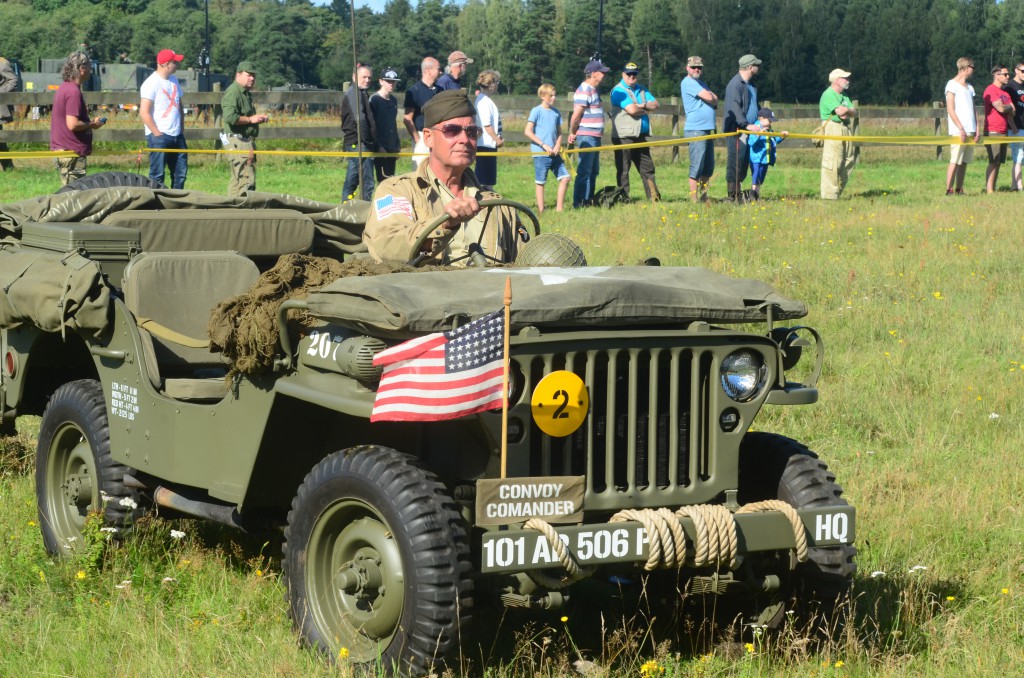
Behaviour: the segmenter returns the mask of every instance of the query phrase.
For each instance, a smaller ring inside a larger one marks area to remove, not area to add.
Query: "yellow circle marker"
[[[582,424],[589,410],[589,396],[583,380],[576,374],[565,370],[552,372],[541,380],[533,391],[531,402],[533,420],[543,432],[554,437],[565,437],[576,431]]]

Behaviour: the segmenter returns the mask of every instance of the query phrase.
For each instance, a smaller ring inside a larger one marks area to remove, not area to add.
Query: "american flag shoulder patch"
[[[411,202],[406,198],[400,196],[388,195],[375,200],[375,207],[378,220],[382,220],[397,214],[403,214],[412,220],[414,217]]]

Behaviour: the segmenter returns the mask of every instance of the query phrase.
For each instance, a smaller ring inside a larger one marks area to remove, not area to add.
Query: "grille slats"
[[[552,370],[564,368],[580,376],[587,385],[591,409],[580,429],[564,439],[541,435],[535,425],[531,441],[531,474],[587,475],[587,503],[613,508],[617,499],[632,505],[625,497],[646,496],[655,504],[661,495],[687,492],[709,476],[711,371],[714,362],[711,353],[682,347],[657,347],[574,351],[530,362],[531,372],[526,381],[534,385]]]

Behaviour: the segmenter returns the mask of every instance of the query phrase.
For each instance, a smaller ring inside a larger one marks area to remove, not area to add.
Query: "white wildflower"
[[[915,565],[909,569],[910,574],[911,573],[915,573],[921,571],[927,570],[928,568],[927,566],[919,565]]]
[[[1000,418],[1000,415],[994,412],[991,412],[988,417],[990,420],[994,420]]]
[[[873,578],[883,577],[886,576],[886,572],[878,570],[880,571],[873,571],[870,576]]]
[[[100,531],[105,533],[109,533],[113,534],[118,532],[118,528],[114,527],[102,527],[101,526]]]
[[[185,537],[185,532],[177,530],[172,529],[170,532],[170,536],[174,539],[181,539]]]
[[[120,499],[119,503],[121,506],[125,506],[130,508],[134,510],[138,508],[138,503],[130,497],[124,497]]]
[[[174,578],[170,577],[164,577],[162,581],[164,583],[174,583],[178,581]]]

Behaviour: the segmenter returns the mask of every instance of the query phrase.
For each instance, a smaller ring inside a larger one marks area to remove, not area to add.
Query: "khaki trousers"
[[[229,136],[224,146],[225,150],[238,151],[248,151],[248,153],[229,153],[228,158],[231,171],[231,177],[227,191],[227,197],[238,197],[247,192],[256,190],[256,170],[255,166],[256,156],[251,152],[255,151],[255,141],[245,141],[240,138]]]
[[[824,141],[821,169],[820,191],[822,199],[838,199],[845,187],[854,164],[854,146],[852,142],[833,140]],[[832,121],[827,121],[822,134],[830,136],[852,136],[848,126]]]
[[[61,186],[65,186],[72,181],[82,178],[86,175],[87,163],[87,157],[74,156],[69,158],[54,158],[54,163],[60,176]]]

